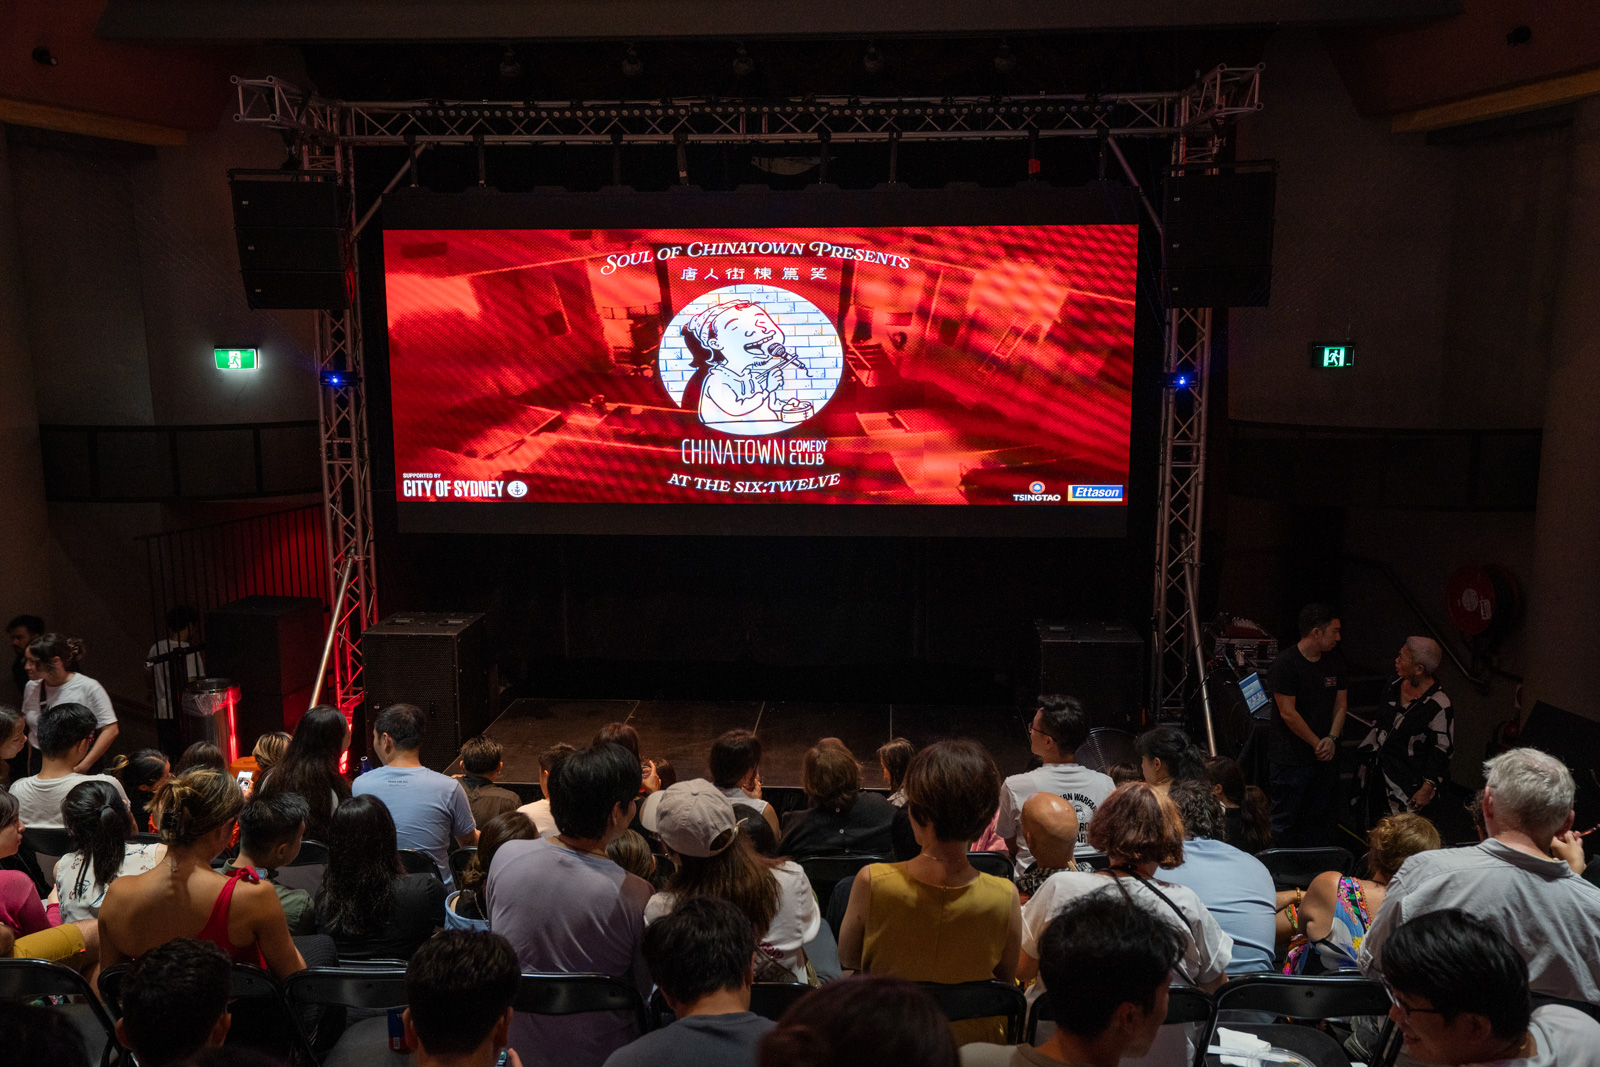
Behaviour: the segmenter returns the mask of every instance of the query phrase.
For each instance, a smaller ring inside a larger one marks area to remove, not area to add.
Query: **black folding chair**
[[[1169,1005],[1163,1025],[1198,1024],[1200,1029],[1193,1039],[1196,1047],[1193,1067],[1203,1067],[1207,1047],[1213,1032],[1217,1010],[1216,1001],[1202,990],[1186,985],[1169,986]],[[1043,1022],[1056,1022],[1050,998],[1047,992],[1034,1000],[1029,1009],[1022,1043],[1032,1045],[1036,1043],[1039,1024]]]
[[[159,834],[146,832],[140,832],[133,835],[132,840],[137,843],[146,844],[155,844],[160,843],[160,838]]]
[[[812,986],[802,983],[758,982],[751,986],[751,1012],[763,1018],[777,1021],[789,1007],[812,990]],[[676,1017],[659,989],[653,992],[649,1002],[649,1011],[654,1027],[658,1029],[676,1021]]]
[[[227,1043],[256,1048],[274,1055],[288,1058],[303,1067],[316,1067],[318,1060],[295,1011],[278,982],[267,972],[253,965],[235,962],[231,969],[230,1009],[235,1015],[235,1025],[230,1028]],[[99,989],[106,1004],[114,1015],[121,1016],[121,993],[129,967],[125,964],[103,970],[99,977]],[[245,1004],[256,1010],[248,1015],[239,1009]]]
[[[322,1025],[318,1027],[317,1047],[329,1050],[345,1032],[342,1024],[347,1008],[381,1011],[406,1005],[405,981],[406,967],[405,961],[394,960],[333,968],[309,968],[290,976],[283,986],[285,996],[302,1017],[322,1011]],[[371,1048],[356,1050],[356,1060],[387,1056],[387,1028],[382,1033],[374,1034]],[[352,1038],[359,1046],[361,1038]]]
[[[969,863],[981,873],[989,874],[1010,881],[1014,874],[1014,865],[1010,857],[1004,853],[991,851],[973,851],[968,853]]]
[[[44,878],[53,885],[55,867],[61,858],[74,851],[72,839],[65,829],[27,828],[22,833],[22,846],[35,861]]]
[[[805,858],[797,861],[805,872],[818,901],[826,904],[831,898],[837,883],[853,879],[862,868],[873,863],[890,862],[890,857],[880,855],[838,854]]]
[[[536,974],[524,973],[521,977],[513,1007],[518,1011],[531,1014],[559,1016],[595,1012],[624,1012],[632,1014],[639,1034],[650,1030],[650,1019],[645,1003],[634,986],[626,981],[601,974]]]
[[[449,865],[458,883],[460,878],[477,854],[477,846],[467,846],[449,854]]]
[[[73,997],[73,1002],[56,1007],[85,1038],[85,1046],[93,1057],[96,1047],[100,1049],[99,1060],[103,1066],[123,1057],[124,1051],[115,1036],[114,1020],[103,1007],[92,986],[80,973],[64,966],[44,960],[24,958],[0,958],[0,1000],[29,1001],[48,996]]]
[[[944,983],[922,982],[917,984],[934,999],[947,1019],[951,1022],[1002,1016],[1006,1019],[1006,1043],[1015,1044],[1021,1040],[1027,1011],[1027,1002],[1019,988],[1013,983],[990,980],[961,983]]]
[[[304,839],[299,852],[291,863],[277,869],[274,880],[285,887],[301,890],[314,895],[322,883],[329,860],[328,846],[316,840]]]
[[[1255,855],[1272,874],[1277,890],[1306,889],[1318,874],[1328,871],[1336,871],[1342,875],[1354,873],[1355,859],[1347,849],[1336,847],[1295,849],[1283,848],[1267,849]]]
[[[419,873],[430,874],[442,881],[442,876],[436,860],[429,853],[413,849],[399,849],[398,853],[403,867],[407,873]]]
[[[1385,1053],[1368,1061],[1378,1067],[1391,1060],[1393,1023],[1388,1018],[1391,1002],[1382,984],[1357,975],[1338,974],[1318,976],[1259,975],[1240,978],[1226,983],[1215,997],[1218,1011],[1264,1011],[1293,1020],[1320,1020],[1358,1016],[1384,1017],[1375,1047]],[[1229,1022],[1229,1028],[1255,1034],[1305,1056],[1319,1067],[1348,1067],[1350,1061],[1338,1042],[1319,1032],[1316,1038],[1284,1031],[1310,1028]]]

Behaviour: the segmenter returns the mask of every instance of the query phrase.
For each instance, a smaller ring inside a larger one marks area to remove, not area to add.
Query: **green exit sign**
[[[257,350],[252,348],[240,349],[215,348],[214,353],[217,370],[229,371],[254,370],[258,367]]]
[[[1340,343],[1313,343],[1309,346],[1310,360],[1313,369],[1346,369],[1354,366],[1355,349],[1352,342],[1342,342]]]

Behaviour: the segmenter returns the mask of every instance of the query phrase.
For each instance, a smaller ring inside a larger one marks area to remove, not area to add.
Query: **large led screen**
[[[818,530],[819,509],[899,508],[1052,510],[1055,518],[1032,520],[1036,532],[1120,534],[1127,495],[1138,230],[1130,221],[880,225],[844,219],[829,225],[750,224],[760,205],[735,202],[724,224],[588,225],[573,215],[558,226],[386,226],[382,248],[392,410],[394,492],[413,528],[553,528],[549,517],[607,505],[712,509],[796,509],[794,529]],[[715,527],[689,521],[689,529],[739,528],[738,514],[722,514]],[[533,524],[501,521],[497,508],[533,517]],[[449,522],[427,521],[428,508],[451,515]]]

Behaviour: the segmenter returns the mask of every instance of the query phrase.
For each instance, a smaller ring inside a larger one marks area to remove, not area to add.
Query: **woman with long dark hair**
[[[150,813],[155,793],[172,775],[170,761],[160,749],[138,750],[130,756],[124,755],[116,757],[110,765],[110,772],[121,782],[136,827],[154,833],[158,830]]]
[[[74,703],[87,707],[94,713],[97,735],[87,754],[74,769],[77,773],[90,773],[117,736],[119,728],[117,718],[108,693],[98,681],[77,671],[87,649],[83,641],[53,633],[46,633],[32,639],[24,654],[24,665],[30,680],[24,691],[22,708],[37,761],[39,717],[44,710],[61,704]]]
[[[79,783],[68,792],[62,803],[62,820],[75,850],[60,859],[55,869],[55,887],[63,922],[96,919],[108,886],[120,875],[140,874],[155,867],[167,851],[160,843],[143,843],[132,840],[129,809],[113,784],[98,779]]]
[[[1173,726],[1158,726],[1143,733],[1136,739],[1136,747],[1140,756],[1143,780],[1164,796],[1172,781],[1182,779],[1209,781],[1206,771],[1204,753],[1192,743],[1185,731]]]
[[[899,808],[905,807],[906,801],[903,785],[905,775],[916,749],[912,742],[902,737],[895,737],[878,748],[876,754],[889,792],[888,801]]]
[[[442,881],[430,874],[406,874],[398,855],[396,829],[386,805],[375,796],[365,795],[346,800],[333,814],[328,840],[329,863],[315,899],[319,932],[333,937],[342,958],[358,956],[405,959],[445,921],[445,891]]]
[[[300,721],[281,761],[270,770],[258,785],[258,795],[269,796],[279,792],[295,793],[305,799],[310,810],[305,837],[326,843],[334,810],[352,797],[349,783],[339,771],[339,762],[350,741],[350,729],[342,714],[332,706],[319,705],[310,709]]]
[[[10,777],[9,762],[21,752],[28,742],[27,723],[21,712],[9,707],[0,706],[0,786],[9,785]]]
[[[1206,770],[1214,791],[1224,807],[1225,836],[1227,843],[1253,855],[1273,845],[1270,816],[1270,803],[1263,790],[1253,785],[1247,785],[1242,767],[1235,759],[1219,756],[1207,759]]]
[[[471,861],[457,878],[458,891],[449,895],[446,902],[447,924],[453,928],[488,929],[485,890],[489,870],[495,854],[506,841],[539,839],[540,834],[529,816],[520,811],[503,812],[484,824]]]

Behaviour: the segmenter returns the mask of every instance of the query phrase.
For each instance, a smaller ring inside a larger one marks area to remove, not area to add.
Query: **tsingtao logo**
[[[1041,481],[1035,481],[1029,484],[1029,492],[1033,494],[1042,494],[1045,490],[1045,484]]]
[[[528,486],[523,480],[511,480],[506,486],[506,491],[509,496],[513,498],[519,499],[525,496],[528,491]]]

